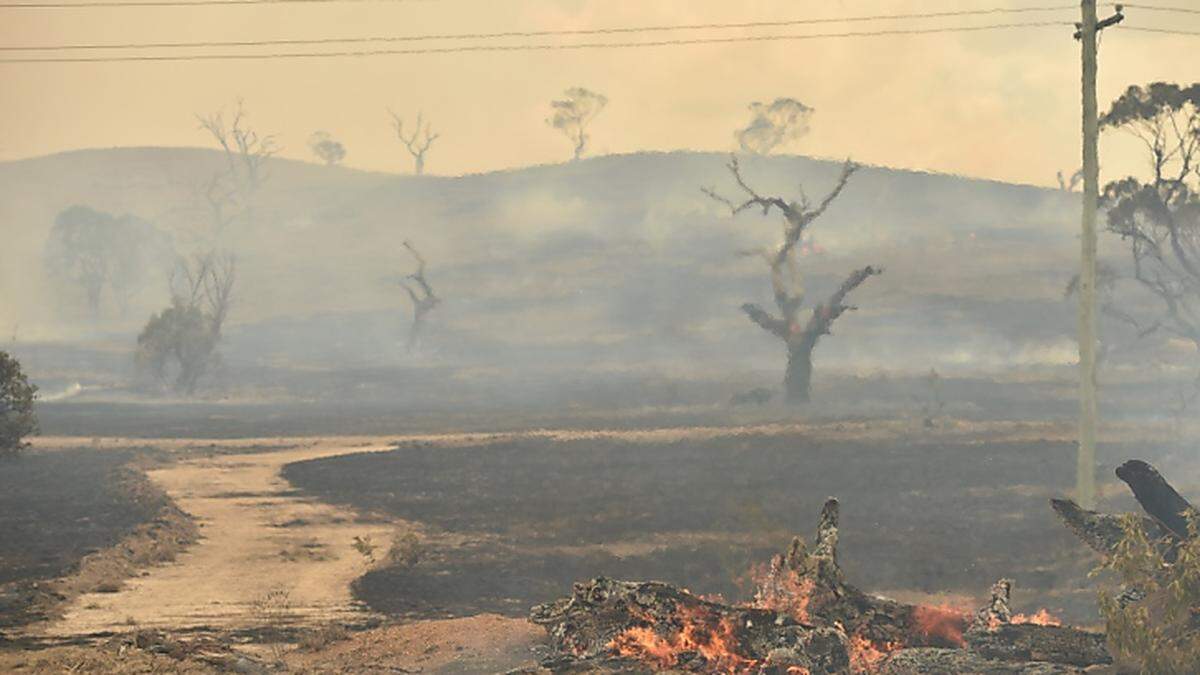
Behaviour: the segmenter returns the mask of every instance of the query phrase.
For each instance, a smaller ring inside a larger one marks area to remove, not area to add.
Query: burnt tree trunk
[[[1121,516],[1112,515],[1084,509],[1071,500],[1051,499],[1051,507],[1070,530],[1093,550],[1105,556],[1111,555],[1124,537],[1124,533]],[[1140,522],[1147,540],[1166,542],[1172,535],[1154,520],[1143,517]]]
[[[793,321],[788,324],[787,332],[784,338],[788,346],[788,363],[784,381],[787,400],[793,403],[805,403],[811,399],[812,354],[822,336],[831,334],[832,325],[843,313],[857,308],[844,302],[848,294],[872,276],[881,274],[883,270],[870,266],[852,272],[825,303],[816,306],[806,324],[801,328]]]
[[[812,359],[812,353],[819,339],[819,335],[804,332],[799,339],[788,340],[788,350],[787,367],[784,382],[786,401],[794,403],[807,403],[811,397]]]
[[[1146,540],[1152,543],[1168,561],[1173,561],[1181,542],[1192,537],[1189,521],[1200,518],[1200,513],[1167,482],[1155,468],[1141,460],[1129,460],[1116,469],[1116,475],[1129,485],[1136,499],[1150,517],[1141,517],[1139,522]],[[1067,527],[1092,549],[1106,557],[1112,555],[1125,537],[1122,517],[1083,509],[1072,500],[1052,499],[1051,506]]]
[[[761,197],[742,178],[737,158],[733,156],[728,167],[739,187],[748,197],[738,205],[709,189],[703,190],[706,194],[729,207],[733,215],[749,208],[761,208],[765,216],[774,208],[782,213],[785,223],[783,241],[776,247],[742,252],[743,255],[761,256],[769,266],[773,296],[778,312],[777,316],[752,303],[742,304],[742,310],[759,327],[782,340],[787,345],[788,361],[784,381],[786,400],[791,403],[809,402],[812,371],[812,354],[821,336],[830,334],[832,323],[846,311],[856,309],[844,303],[847,294],[871,276],[880,273],[880,269],[869,266],[854,272],[826,302],[815,307],[809,320],[802,326],[799,314],[804,301],[804,291],[797,263],[797,247],[801,246],[805,231],[840,194],[858,166],[849,160],[844,165],[835,187],[813,208],[803,195],[799,201],[789,201],[779,197]]]
[[[1190,539],[1193,534],[1189,526],[1189,521],[1196,521],[1200,517],[1200,513],[1167,482],[1155,468],[1140,460],[1129,460],[1116,469],[1116,475],[1128,485],[1139,503],[1147,513],[1159,524],[1181,540]]]

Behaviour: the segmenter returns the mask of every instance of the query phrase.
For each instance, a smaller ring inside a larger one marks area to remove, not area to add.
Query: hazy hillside
[[[778,368],[781,350],[737,311],[742,301],[770,302],[763,262],[735,255],[736,250],[771,245],[780,233],[777,217],[748,211],[735,219],[698,189],[705,185],[736,197],[722,154],[672,153],[598,157],[577,163],[461,177],[397,176],[273,160],[253,227],[243,228],[229,240],[240,259],[239,287],[224,352],[230,364],[303,366],[448,365],[484,373],[538,369],[638,371],[648,367],[679,374]],[[1073,352],[1074,311],[1061,294],[1077,255],[1075,198],[1062,192],[940,175],[866,167],[811,231],[823,253],[808,255],[810,297],[822,298],[851,268],[870,263],[887,269],[853,296],[861,311],[843,318],[817,353],[822,364],[840,370],[921,372],[932,366],[965,372],[1068,363]],[[19,325],[20,339],[129,344],[147,315],[168,300],[164,280],[146,286],[128,316],[87,317],[81,306],[54,310],[40,253],[56,213],[74,203],[139,216],[174,234],[180,252],[188,251],[188,232],[202,215],[196,187],[223,161],[216,152],[194,149],[114,149],[82,151],[0,165],[0,293],[0,327]],[[800,183],[813,200],[823,195],[836,176],[837,163],[796,157],[744,160],[744,175],[760,192],[794,196]],[[429,278],[446,302],[432,316],[423,351],[411,356],[402,350],[411,308],[394,281],[412,268],[399,242],[412,238],[429,260]]]

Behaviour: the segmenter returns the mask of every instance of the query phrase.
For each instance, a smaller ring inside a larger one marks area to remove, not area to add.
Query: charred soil
[[[633,441],[601,437],[572,440],[524,438],[458,448],[409,443],[391,452],[340,456],[288,465],[282,474],[296,487],[323,500],[423,525],[423,548],[418,558],[372,570],[354,583],[355,595],[373,609],[395,616],[430,618],[491,612],[520,617],[534,604],[550,601],[577,580],[595,577],[655,579],[734,600],[747,597],[750,568],[786,545],[803,514],[815,512],[829,494],[851,495],[841,541],[846,571],[869,589],[899,597],[930,596],[970,605],[994,579],[1010,575],[1018,580],[1017,609],[1026,599],[1085,626],[1099,621],[1086,574],[1095,561],[1056,520],[1045,499],[1064,493],[1073,482],[1074,445],[1067,440],[948,435],[829,437],[805,433],[731,435],[672,442]],[[1101,459],[1109,464],[1130,453],[1165,458],[1171,449],[1117,444],[1101,447]],[[1108,507],[1127,508],[1128,498],[1113,490]]]

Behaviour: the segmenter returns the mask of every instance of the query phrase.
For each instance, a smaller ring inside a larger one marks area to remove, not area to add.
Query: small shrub
[[[379,548],[372,540],[371,536],[358,536],[356,535],[353,540],[352,547],[371,563],[375,562],[374,552]]]
[[[1109,646],[1117,658],[1138,668],[1141,673],[1159,675],[1189,675],[1196,672],[1195,664],[1200,663],[1200,538],[1195,520],[1189,519],[1190,538],[1174,550],[1163,542],[1148,539],[1137,516],[1129,514],[1123,520],[1124,537],[1114,552],[1099,569],[1113,571],[1129,589],[1136,589],[1144,599],[1129,603],[1126,597],[1102,591],[1100,595],[1100,609],[1106,620]]]
[[[409,532],[395,537],[387,555],[386,562],[388,566],[407,568],[415,566],[424,555],[424,546],[415,533]]]
[[[37,387],[29,383],[17,360],[4,351],[0,351],[0,456],[15,454],[27,446],[23,439],[27,436],[37,432],[38,428],[34,409]]]
[[[287,637],[287,628],[294,618],[291,591],[287,586],[277,585],[267,590],[253,602],[252,610],[262,627],[264,637],[270,649],[271,658],[275,664],[281,664],[288,648]]]
[[[322,650],[334,643],[347,639],[350,632],[342,625],[335,623],[329,623],[303,633],[300,637],[299,648],[305,651],[313,652]]]

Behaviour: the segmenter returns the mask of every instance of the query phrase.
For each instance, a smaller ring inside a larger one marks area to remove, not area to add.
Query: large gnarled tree
[[[825,212],[831,203],[839,197],[858,165],[847,159],[833,189],[814,207],[802,192],[798,201],[760,195],[743,180],[737,158],[732,157],[727,167],[746,198],[739,202],[725,198],[712,189],[704,189],[705,193],[728,207],[733,216],[752,208],[761,208],[763,215],[769,215],[774,208],[784,219],[783,239],[776,247],[742,253],[762,256],[769,266],[774,301],[779,314],[774,314],[753,303],[742,304],[741,310],[759,327],[783,341],[787,348],[788,360],[784,383],[787,401],[794,403],[808,402],[812,373],[812,353],[822,337],[830,334],[833,323],[847,311],[856,308],[846,303],[847,296],[870,277],[881,273],[881,269],[869,265],[853,271],[827,300],[814,306],[805,320],[801,312],[805,297],[803,282],[797,259],[799,246],[810,225]]]
[[[1200,352],[1200,82],[1187,87],[1158,81],[1144,87],[1131,85],[1100,119],[1101,127],[1126,130],[1145,144],[1151,170],[1150,178],[1127,177],[1107,184],[1103,194],[1108,229],[1126,241],[1132,256],[1133,278],[1159,301],[1155,317],[1143,321],[1149,331],[1160,330],[1172,337],[1190,343]],[[1200,382],[1183,401],[1185,406],[1200,392]]]

